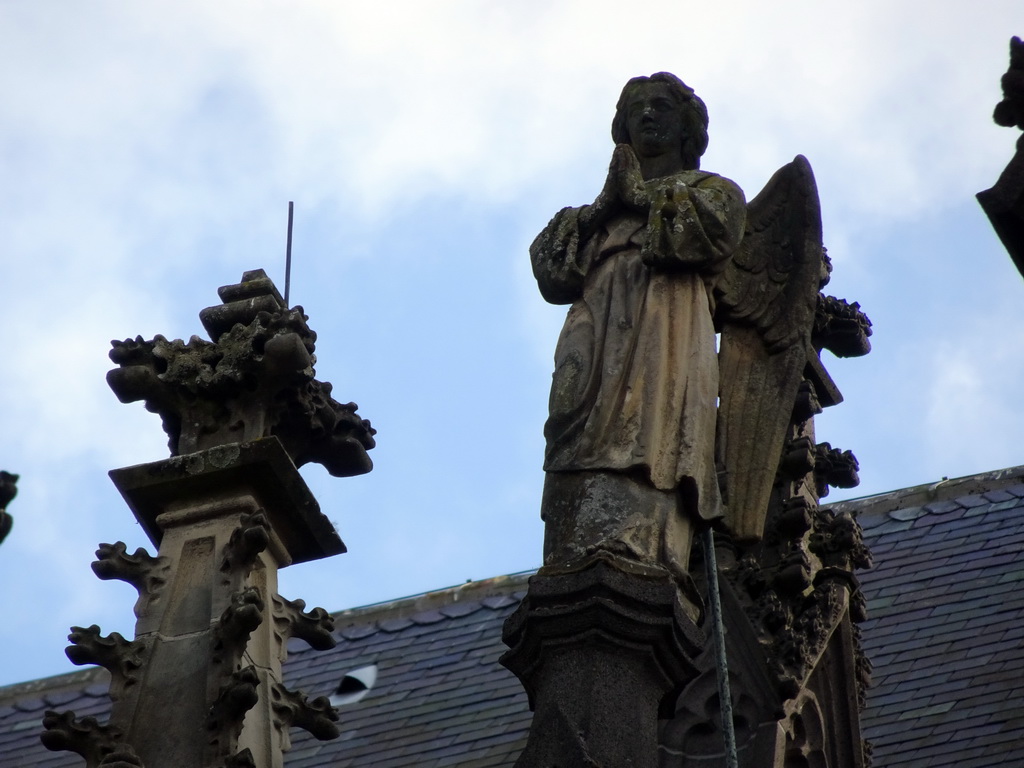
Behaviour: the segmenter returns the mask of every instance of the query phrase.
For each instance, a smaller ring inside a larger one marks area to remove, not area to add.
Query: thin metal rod
[[[287,239],[286,250],[286,265],[285,284],[284,299],[286,308],[290,308],[289,299],[290,294],[291,264],[292,238],[294,202],[289,200],[288,209]]]
[[[714,543],[714,533],[710,526],[702,532],[705,567],[712,621],[723,735],[727,768],[738,768],[738,759],[733,719],[731,694],[729,682],[725,635]]]

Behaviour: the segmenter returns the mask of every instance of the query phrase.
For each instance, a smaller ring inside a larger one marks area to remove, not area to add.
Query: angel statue
[[[668,569],[685,584],[693,530],[716,521],[743,542],[760,538],[773,482],[807,356],[823,263],[817,193],[808,162],[801,156],[781,169],[749,206],[735,182],[698,168],[708,142],[706,106],[691,88],[670,73],[630,79],[622,91],[611,128],[615,146],[606,182],[593,204],[559,211],[530,247],[533,270],[546,301],[571,305],[557,344],[546,439],[544,496],[545,565],[564,565],[600,551]],[[716,331],[721,333],[721,349],[716,351]]]

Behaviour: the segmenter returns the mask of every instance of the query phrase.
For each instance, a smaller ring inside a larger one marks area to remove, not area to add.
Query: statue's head
[[[708,142],[708,116],[705,104],[684,82],[671,73],[660,72],[648,77],[636,77],[626,83],[618,101],[612,125],[612,137],[616,144],[623,143],[632,144],[636,150],[636,137],[630,136],[630,105],[635,99],[639,90],[657,87],[675,104],[681,144],[681,153],[684,169],[697,169]]]

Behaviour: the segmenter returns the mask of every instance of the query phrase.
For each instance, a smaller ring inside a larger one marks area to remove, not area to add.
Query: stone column
[[[687,603],[668,570],[601,552],[572,565],[543,567],[531,580],[527,597],[505,624],[504,639],[510,649],[500,661],[521,679],[535,714],[526,748],[515,765],[519,768],[583,768],[623,766],[634,768],[657,768],[658,718],[670,716],[679,693],[696,672],[693,661],[703,645],[703,636],[690,617]]]
[[[320,737],[335,737],[337,716],[325,700],[311,703],[283,688],[280,674],[285,642],[299,618],[277,594],[277,570],[281,567],[342,553],[346,549],[275,437],[235,444],[111,472],[111,476],[140,523],[159,548],[152,579],[140,591],[135,644],[143,664],[132,680],[118,680],[112,717],[147,768],[222,764],[247,748],[257,766],[281,767],[290,724],[305,724]],[[95,569],[103,577],[125,578],[116,557],[101,555]],[[321,634],[330,638],[328,621]]]

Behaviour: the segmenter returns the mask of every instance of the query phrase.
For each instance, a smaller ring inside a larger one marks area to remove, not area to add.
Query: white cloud
[[[735,178],[752,194],[797,151],[809,155],[818,175],[839,295],[849,286],[879,324],[878,352],[836,378],[848,396],[850,449],[868,440],[864,410],[889,407],[876,391],[895,391],[900,432],[932,447],[905,450],[906,474],[1013,463],[1021,337],[1015,329],[994,346],[980,328],[1016,328],[1016,285],[987,262],[1006,260],[991,239],[970,252],[920,237],[962,215],[960,203],[994,180],[1012,151],[1013,136],[989,123],[1019,10],[1015,2],[988,2],[984,12],[951,0],[920,8],[873,1],[842,8],[819,3],[647,4],[637,12],[611,2],[436,3],[196,2],[130,4],[111,1],[86,4],[0,3],[0,164],[0,198],[6,334],[0,467],[22,473],[22,493],[10,507],[18,526],[0,553],[0,578],[11,584],[46,553],[75,564],[77,579],[40,583],[19,606],[60,606],[64,622],[109,624],[86,569],[96,540],[144,542],[104,475],[107,468],[165,456],[158,417],[116,402],[103,383],[109,338],[199,333],[196,313],[244,269],[264,265],[279,277],[286,201],[298,201],[301,298],[322,338],[321,372],[337,371],[340,398],[357,397],[381,429],[378,474],[318,489],[325,508],[347,528],[375,518],[357,537],[366,552],[304,571],[329,608],[340,608],[332,594],[358,603],[483,575],[499,515],[522,521],[540,466],[522,434],[540,434],[551,354],[562,311],[540,305],[527,267],[526,245],[557,208],[589,201],[601,184],[610,152],[609,126],[617,94],[627,77],[667,69],[689,81],[710,105],[713,138],[705,166]],[[512,522],[502,544],[505,570],[536,564],[538,528]],[[985,280],[1006,283],[983,323],[935,329],[915,317],[971,314]],[[0,628],[0,643],[28,657],[25,641]],[[877,249],[869,234],[881,230],[900,241]],[[351,574],[362,568],[341,594],[337,573]],[[937,357],[903,351],[929,349],[943,338]],[[48,668],[44,658],[24,670],[32,676]],[[431,557],[414,554],[434,538]],[[461,443],[463,433],[487,445]]]

